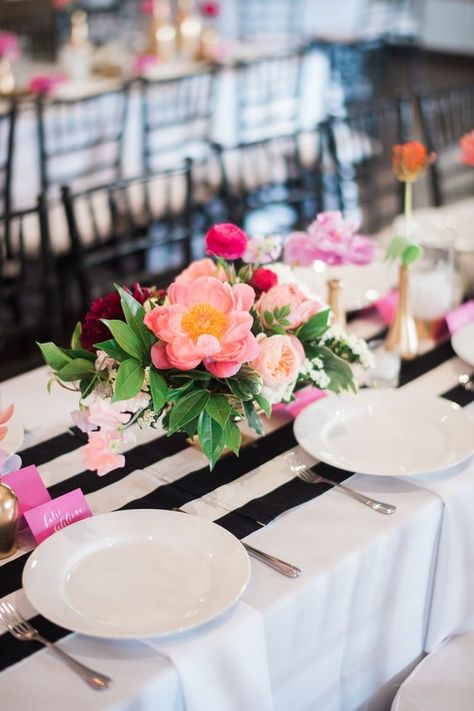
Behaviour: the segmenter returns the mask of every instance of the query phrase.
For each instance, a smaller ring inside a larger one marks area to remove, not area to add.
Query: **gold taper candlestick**
[[[328,304],[332,312],[332,324],[340,326],[344,331],[346,327],[346,321],[345,310],[342,303],[343,289],[343,284],[341,280],[336,278],[328,280],[327,284],[328,288]]]
[[[393,321],[386,339],[386,348],[389,350],[398,350],[402,359],[409,360],[415,358],[418,352],[418,337],[416,324],[411,310],[409,288],[409,269],[408,265],[401,264],[399,270],[399,284],[398,303]]]

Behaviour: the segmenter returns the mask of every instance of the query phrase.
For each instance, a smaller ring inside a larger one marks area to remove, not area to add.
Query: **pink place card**
[[[280,412],[285,413],[294,418],[305,408],[314,402],[326,396],[326,392],[322,391],[315,387],[306,387],[294,393],[295,400],[287,404],[279,403],[272,407],[272,412],[276,413]]]
[[[31,509],[50,501],[51,497],[41,478],[38,470],[35,465],[31,465],[9,473],[1,477],[1,481],[10,486],[18,497],[19,508],[20,514],[24,514]]]
[[[396,309],[398,301],[398,290],[392,290],[389,292],[377,301],[376,301],[374,305],[384,322],[388,325],[392,323]]]
[[[38,544],[57,531],[75,522],[92,516],[92,513],[80,488],[78,488],[26,512],[25,518],[30,529],[35,539]]]
[[[474,299],[462,304],[451,311],[446,316],[446,322],[450,333],[453,334],[458,330],[474,321]]]

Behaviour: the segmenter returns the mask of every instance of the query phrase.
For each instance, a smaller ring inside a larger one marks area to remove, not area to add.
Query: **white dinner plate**
[[[124,639],[167,635],[195,628],[222,614],[236,602],[246,587],[250,576],[250,565],[246,551],[234,536],[216,524],[194,516],[165,510],[124,510],[85,519],[60,530],[44,541],[29,558],[23,571],[23,587],[30,602],[44,617],[68,629],[93,636]]]
[[[453,334],[451,341],[453,349],[457,355],[469,365],[474,366],[474,322],[463,327]]]
[[[356,310],[369,306],[382,297],[396,284],[396,273],[392,265],[379,261],[375,261],[371,264],[359,266],[355,265],[347,265],[327,267],[320,262],[316,262],[314,266],[308,267],[296,267],[294,271],[296,278],[300,281],[313,293],[318,294],[325,300],[327,299],[327,280],[339,278],[343,284],[342,298],[344,309],[348,311]]]
[[[363,474],[386,476],[419,475],[441,470],[459,464],[474,452],[474,423],[469,414],[454,403],[438,397],[411,395],[399,391],[379,389],[375,390],[361,390],[356,396],[346,394],[324,398],[305,409],[299,414],[294,423],[295,436],[299,444],[315,458],[339,468]]]
[[[5,425],[8,429],[8,430],[5,436],[0,442],[0,449],[4,451],[9,455],[16,453],[19,449],[23,442],[24,436],[24,430],[19,420],[14,414],[10,420]]]

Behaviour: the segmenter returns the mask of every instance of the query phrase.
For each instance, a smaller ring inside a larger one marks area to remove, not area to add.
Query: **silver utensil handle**
[[[396,512],[396,508],[394,505],[388,504],[366,496],[358,492],[343,484],[325,478],[323,479],[336,488],[340,488],[349,495],[376,511],[382,514],[390,515]]]
[[[105,675],[101,674],[86,666],[71,657],[65,652],[53,643],[39,635],[35,638],[53,651],[69,668],[75,672],[92,688],[96,690],[102,690],[107,688],[112,682],[111,678]]]
[[[288,577],[295,578],[301,574],[301,569],[276,557],[255,548],[244,542],[242,542],[248,553],[257,559],[266,564],[273,569]]]

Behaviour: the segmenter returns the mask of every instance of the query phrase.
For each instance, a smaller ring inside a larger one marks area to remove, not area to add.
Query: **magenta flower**
[[[232,260],[239,259],[244,253],[247,247],[248,238],[245,232],[237,226],[231,223],[217,224],[210,228],[205,237],[206,249],[206,253],[211,256],[220,257],[227,260]]]

